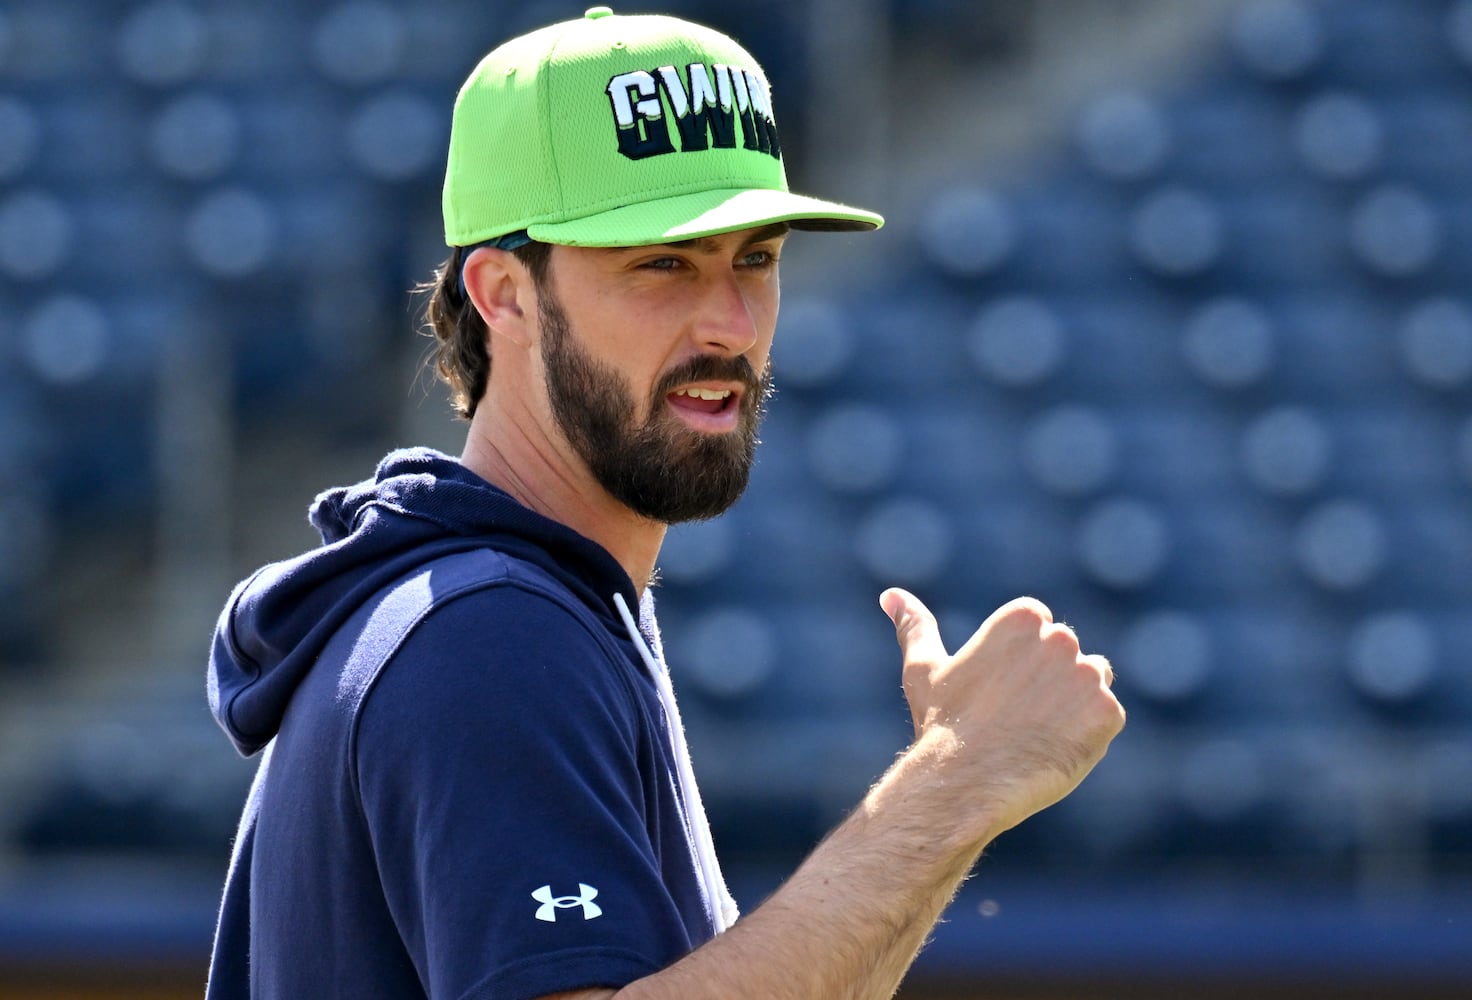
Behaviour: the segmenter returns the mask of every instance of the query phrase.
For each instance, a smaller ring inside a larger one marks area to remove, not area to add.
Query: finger
[[[958,650],[955,656],[965,659],[987,644],[998,640],[1025,643],[1037,640],[1053,621],[1052,613],[1046,605],[1034,598],[1028,597],[1018,597],[1000,606],[989,615]]]
[[[1065,623],[1059,622],[1054,622],[1041,625],[1040,634],[1044,642],[1055,642],[1072,651],[1072,655],[1077,655],[1081,652],[1079,640],[1073,629]]]
[[[1080,662],[1086,663],[1101,674],[1107,687],[1112,687],[1115,675],[1110,662],[1105,656],[1097,654],[1089,654],[1080,657]]]
[[[1048,606],[1036,598],[1023,596],[1014,599],[999,607],[982,627],[1004,620],[1035,624],[1039,630],[1054,623],[1054,617]]]
[[[895,626],[897,639],[905,663],[937,663],[945,659],[947,655],[935,617],[919,598],[900,588],[890,588],[880,595],[880,604]]]
[[[1036,640],[1054,623],[1052,613],[1046,605],[1034,598],[1028,597],[1018,597],[1000,606],[981,624],[966,644],[967,651],[985,642],[988,636],[997,633],[1009,634],[1021,640]]]

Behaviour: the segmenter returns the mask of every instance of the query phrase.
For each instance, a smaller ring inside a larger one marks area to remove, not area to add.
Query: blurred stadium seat
[[[672,529],[661,559],[661,612],[719,841],[762,859],[807,847],[904,744],[908,724],[878,590],[904,584],[930,603],[953,647],[1000,601],[1031,592],[1115,659],[1131,726],[1079,795],[1003,839],[997,851],[1013,871],[1177,872],[1256,885],[1302,876],[1360,888],[1382,867],[1404,865],[1401,892],[1434,896],[1436,872],[1462,887],[1472,869],[1472,390],[1472,0],[1243,0],[1187,71],[1102,89],[1071,109],[1055,144],[1006,177],[962,163],[876,241],[874,278],[789,288],[774,349],[775,398],[748,497],[722,520]],[[437,177],[453,92],[485,41],[568,12],[555,6],[358,0],[333,5],[159,2],[78,5],[22,0],[0,11],[0,648],[1,680],[37,674],[74,620],[45,590],[58,549],[76,535],[150,538],[159,526],[158,382],[185,336],[221,343],[234,434],[267,439],[304,411],[363,446],[396,445],[410,319],[401,294],[438,262]],[[24,789],[28,808],[0,828],[8,858],[128,855],[225,859],[244,774],[203,715],[199,663],[164,665],[175,680],[88,718],[69,747],[0,768],[0,796]],[[744,10],[690,0],[679,11],[723,24],[769,51],[794,136],[804,109],[806,17],[770,2]],[[1015,6],[896,2],[886,5],[897,37],[924,37],[964,8],[1005,21]],[[328,483],[298,469],[304,494]]]

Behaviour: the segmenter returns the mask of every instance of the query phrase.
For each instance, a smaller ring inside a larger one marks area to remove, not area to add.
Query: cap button
[[[612,8],[605,6],[596,6],[585,10],[585,18],[591,20],[611,16],[613,12]]]

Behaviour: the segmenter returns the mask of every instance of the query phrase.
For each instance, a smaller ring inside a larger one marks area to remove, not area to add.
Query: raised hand
[[[977,809],[991,837],[1063,798],[1084,779],[1125,724],[1125,712],[1110,690],[1114,672],[1103,656],[1082,654],[1077,637],[1067,625],[1054,622],[1049,608],[1032,598],[1018,598],[998,608],[954,655],[946,652],[933,615],[917,597],[897,588],[881,594],[881,605],[894,623],[903,658],[903,683],[915,727],[917,748],[928,743],[944,756],[948,780],[954,784],[957,807]]]

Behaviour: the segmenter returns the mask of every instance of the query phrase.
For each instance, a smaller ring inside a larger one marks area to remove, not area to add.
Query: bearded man
[[[441,374],[469,431],[458,460],[423,448],[390,453],[371,480],[320,494],[310,512],[323,546],[255,573],[232,593],[216,633],[209,678],[211,709],[243,754],[264,753],[241,821],[221,908],[208,990],[209,998],[290,998],[838,998],[891,996],[933,923],[983,848],[997,834],[1070,792],[1124,723],[1107,666],[1036,602],[1021,598],[998,610],[954,657],[941,645],[933,617],[913,595],[889,589],[880,601],[896,625],[916,739],[859,806],[771,899],[741,920],[722,878],[681,727],[648,587],[667,525],[721,514],[745,489],[765,398],[779,301],[778,261],[790,231],[877,229],[878,215],[788,191],[766,81],[754,59],[728,37],[680,20],[591,9],[586,16],[510,40],[479,63],[456,99],[443,201],[449,257],[433,282],[428,309]]]

